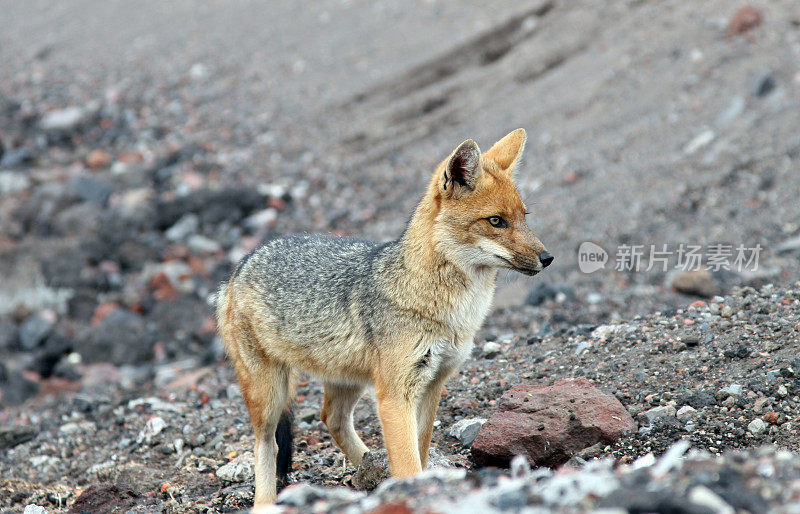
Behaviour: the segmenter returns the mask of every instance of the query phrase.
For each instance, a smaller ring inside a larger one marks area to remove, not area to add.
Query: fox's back
[[[253,315],[270,319],[284,342],[307,347],[338,342],[366,342],[374,331],[374,325],[380,318],[379,312],[387,307],[388,301],[374,277],[393,263],[395,243],[378,243],[361,239],[308,235],[294,235],[270,240],[243,259],[232,277],[231,285],[237,290],[235,294],[248,297]]]

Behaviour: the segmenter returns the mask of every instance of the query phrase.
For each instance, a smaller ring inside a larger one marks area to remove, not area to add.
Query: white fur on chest
[[[477,331],[483,323],[490,309],[493,299],[496,273],[492,271],[477,273],[472,276],[470,286],[453,299],[451,310],[448,317],[448,323],[454,332],[457,342],[471,341]]]

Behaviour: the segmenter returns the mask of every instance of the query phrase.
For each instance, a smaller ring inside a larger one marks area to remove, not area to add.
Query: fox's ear
[[[453,153],[450,157],[445,167],[443,187],[444,191],[452,191],[456,196],[465,190],[470,190],[474,189],[476,181],[481,171],[480,161],[481,153],[477,144],[471,139],[463,142]]]
[[[511,132],[496,143],[486,152],[485,157],[494,161],[502,170],[513,170],[519,161],[523,153],[527,137],[525,129],[520,128]]]

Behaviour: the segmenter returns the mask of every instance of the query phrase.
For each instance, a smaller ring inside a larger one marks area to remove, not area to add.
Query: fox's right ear
[[[453,153],[448,160],[444,172],[444,180],[442,186],[443,190],[450,191],[456,197],[466,190],[470,190],[474,189],[476,181],[481,171],[480,160],[481,156],[481,152],[478,146],[474,140],[468,139],[461,144]]]

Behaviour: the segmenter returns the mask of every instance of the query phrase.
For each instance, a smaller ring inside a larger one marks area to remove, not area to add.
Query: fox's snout
[[[539,260],[541,263],[543,268],[545,268],[549,266],[553,261],[555,257],[548,252],[546,251],[541,253],[538,256]]]

